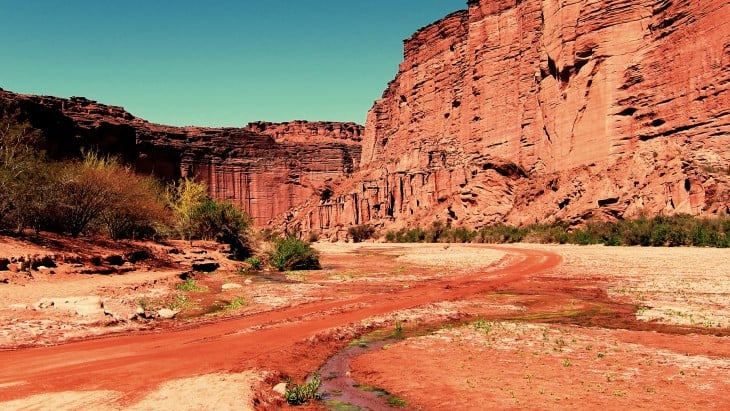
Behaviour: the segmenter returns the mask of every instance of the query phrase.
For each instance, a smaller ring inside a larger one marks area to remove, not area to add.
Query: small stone
[[[158,310],[158,314],[159,318],[166,319],[171,319],[175,317],[179,312],[178,310],[173,310],[165,308]]]
[[[282,395],[282,396],[285,395],[286,391],[286,386],[288,385],[284,382],[281,382],[273,387],[272,390]]]
[[[223,284],[222,287],[221,287],[223,291],[233,290],[235,289],[239,289],[243,288],[243,286],[239,284],[235,283],[226,283],[228,284]]]

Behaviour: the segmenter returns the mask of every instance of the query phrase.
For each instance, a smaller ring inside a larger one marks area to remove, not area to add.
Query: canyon
[[[398,73],[368,114],[362,145],[361,169],[326,202],[312,201],[294,212],[302,230],[341,230],[354,223],[382,226],[410,226],[438,221],[474,227],[500,222],[520,225],[561,219],[575,224],[590,218],[611,219],[661,214],[685,213],[710,216],[729,212],[730,123],[730,4],[711,1],[517,1],[469,0],[468,10],[458,11],[416,32],[404,45],[404,58]]]
[[[84,146],[117,155],[140,171],[169,179],[190,175],[208,183],[211,197],[228,200],[250,213],[258,226],[268,225],[302,233],[315,232],[340,240],[352,225],[368,224],[380,228],[420,226],[435,221],[475,228],[502,222],[517,225],[563,220],[576,225],[589,219],[616,219],[661,214],[722,215],[730,210],[730,3],[707,0],[689,1],[655,0],[516,1],[468,0],[467,7],[421,29],[404,42],[404,58],[396,76],[370,110],[364,127],[353,123],[318,122],[252,123],[242,128],[170,127],[149,123],[119,108],[84,99],[21,95],[0,90],[0,99],[20,108],[25,119],[45,133],[47,151],[53,155],[78,152]]]
[[[281,124],[258,122],[243,128],[173,127],[150,123],[134,116],[120,107],[106,105],[80,97],[67,99],[45,96],[22,95],[0,90],[0,104],[16,111],[21,119],[43,132],[42,146],[51,158],[78,157],[82,149],[90,149],[115,156],[141,173],[152,174],[169,181],[184,177],[195,178],[207,184],[211,198],[229,201],[249,213],[257,226],[263,226],[274,217],[314,196],[324,196],[338,181],[358,168],[363,127],[353,123],[295,121]]]

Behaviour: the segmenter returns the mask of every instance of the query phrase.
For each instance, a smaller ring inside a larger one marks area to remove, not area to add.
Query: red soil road
[[[0,352],[0,400],[7,401],[41,393],[70,391],[109,390],[122,392],[128,401],[134,400],[165,381],[209,373],[255,369],[276,370],[288,375],[302,376],[316,368],[345,343],[334,338],[327,342],[316,335],[374,316],[439,301],[464,299],[476,294],[491,290],[527,275],[554,267],[561,262],[561,257],[551,252],[510,248],[502,250],[515,257],[509,265],[485,273],[479,271],[385,294],[367,295],[345,300],[316,302],[249,316],[195,325],[181,329],[171,329],[86,340],[51,347],[22,349]]]

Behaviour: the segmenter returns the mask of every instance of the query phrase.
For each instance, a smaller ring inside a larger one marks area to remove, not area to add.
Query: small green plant
[[[473,323],[473,329],[476,331],[481,331],[485,333],[483,334],[488,334],[492,331],[494,324],[495,323],[482,319],[478,319],[477,321]]]
[[[312,248],[310,243],[301,240],[295,237],[289,237],[277,240],[274,245],[274,249],[270,256],[270,263],[280,271],[291,270],[305,270],[320,269],[319,256],[318,252]]]
[[[601,359],[605,357],[605,354],[604,353],[600,353],[600,352],[597,354],[597,358]]]
[[[263,268],[263,263],[261,259],[257,257],[253,256],[246,259],[246,260],[243,261],[250,266],[252,270],[259,271]]]
[[[167,309],[168,308],[172,310],[179,310],[184,308],[188,301],[188,297],[184,295],[176,294],[173,298],[167,305]]]
[[[572,364],[570,360],[569,359],[565,359],[562,364],[563,364],[564,367],[568,367],[572,366]]]
[[[313,400],[319,400],[323,397],[318,391],[321,385],[321,381],[320,376],[316,373],[314,373],[310,381],[301,385],[293,383],[290,378],[287,379],[285,395],[288,404],[293,405],[300,405],[308,403]]]
[[[231,309],[231,310],[240,308],[247,305],[247,301],[246,301],[245,297],[241,296],[235,298],[224,307],[227,309]]]
[[[188,278],[182,283],[176,285],[176,288],[181,291],[192,292],[199,292],[205,290],[205,288],[198,285],[195,279],[191,278]]]

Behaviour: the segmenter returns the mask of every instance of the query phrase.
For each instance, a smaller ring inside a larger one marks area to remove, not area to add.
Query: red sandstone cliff
[[[730,210],[730,3],[711,0],[589,0],[576,2],[525,0],[519,1],[469,0],[468,8],[422,29],[405,41],[404,58],[398,73],[369,113],[362,142],[361,171],[341,186],[329,201],[315,201],[291,213],[302,230],[337,230],[353,224],[427,224],[437,219],[478,227],[492,222],[529,223],[560,218],[575,221],[596,216],[604,218],[631,217],[641,212],[709,214]]]
[[[245,128],[172,127],[153,124],[135,117],[120,107],[108,106],[82,98],[65,99],[53,97],[14,94],[0,89],[0,104],[16,107],[24,118],[44,133],[46,148],[53,157],[76,156],[82,147],[97,149],[101,152],[118,155],[141,172],[150,173],[169,179],[185,176],[195,177],[207,183],[212,198],[229,200],[251,214],[258,225],[263,225],[276,216],[314,196],[321,196],[329,192],[339,179],[352,173],[359,165],[362,127],[353,123],[307,122],[275,123],[254,123]]]

